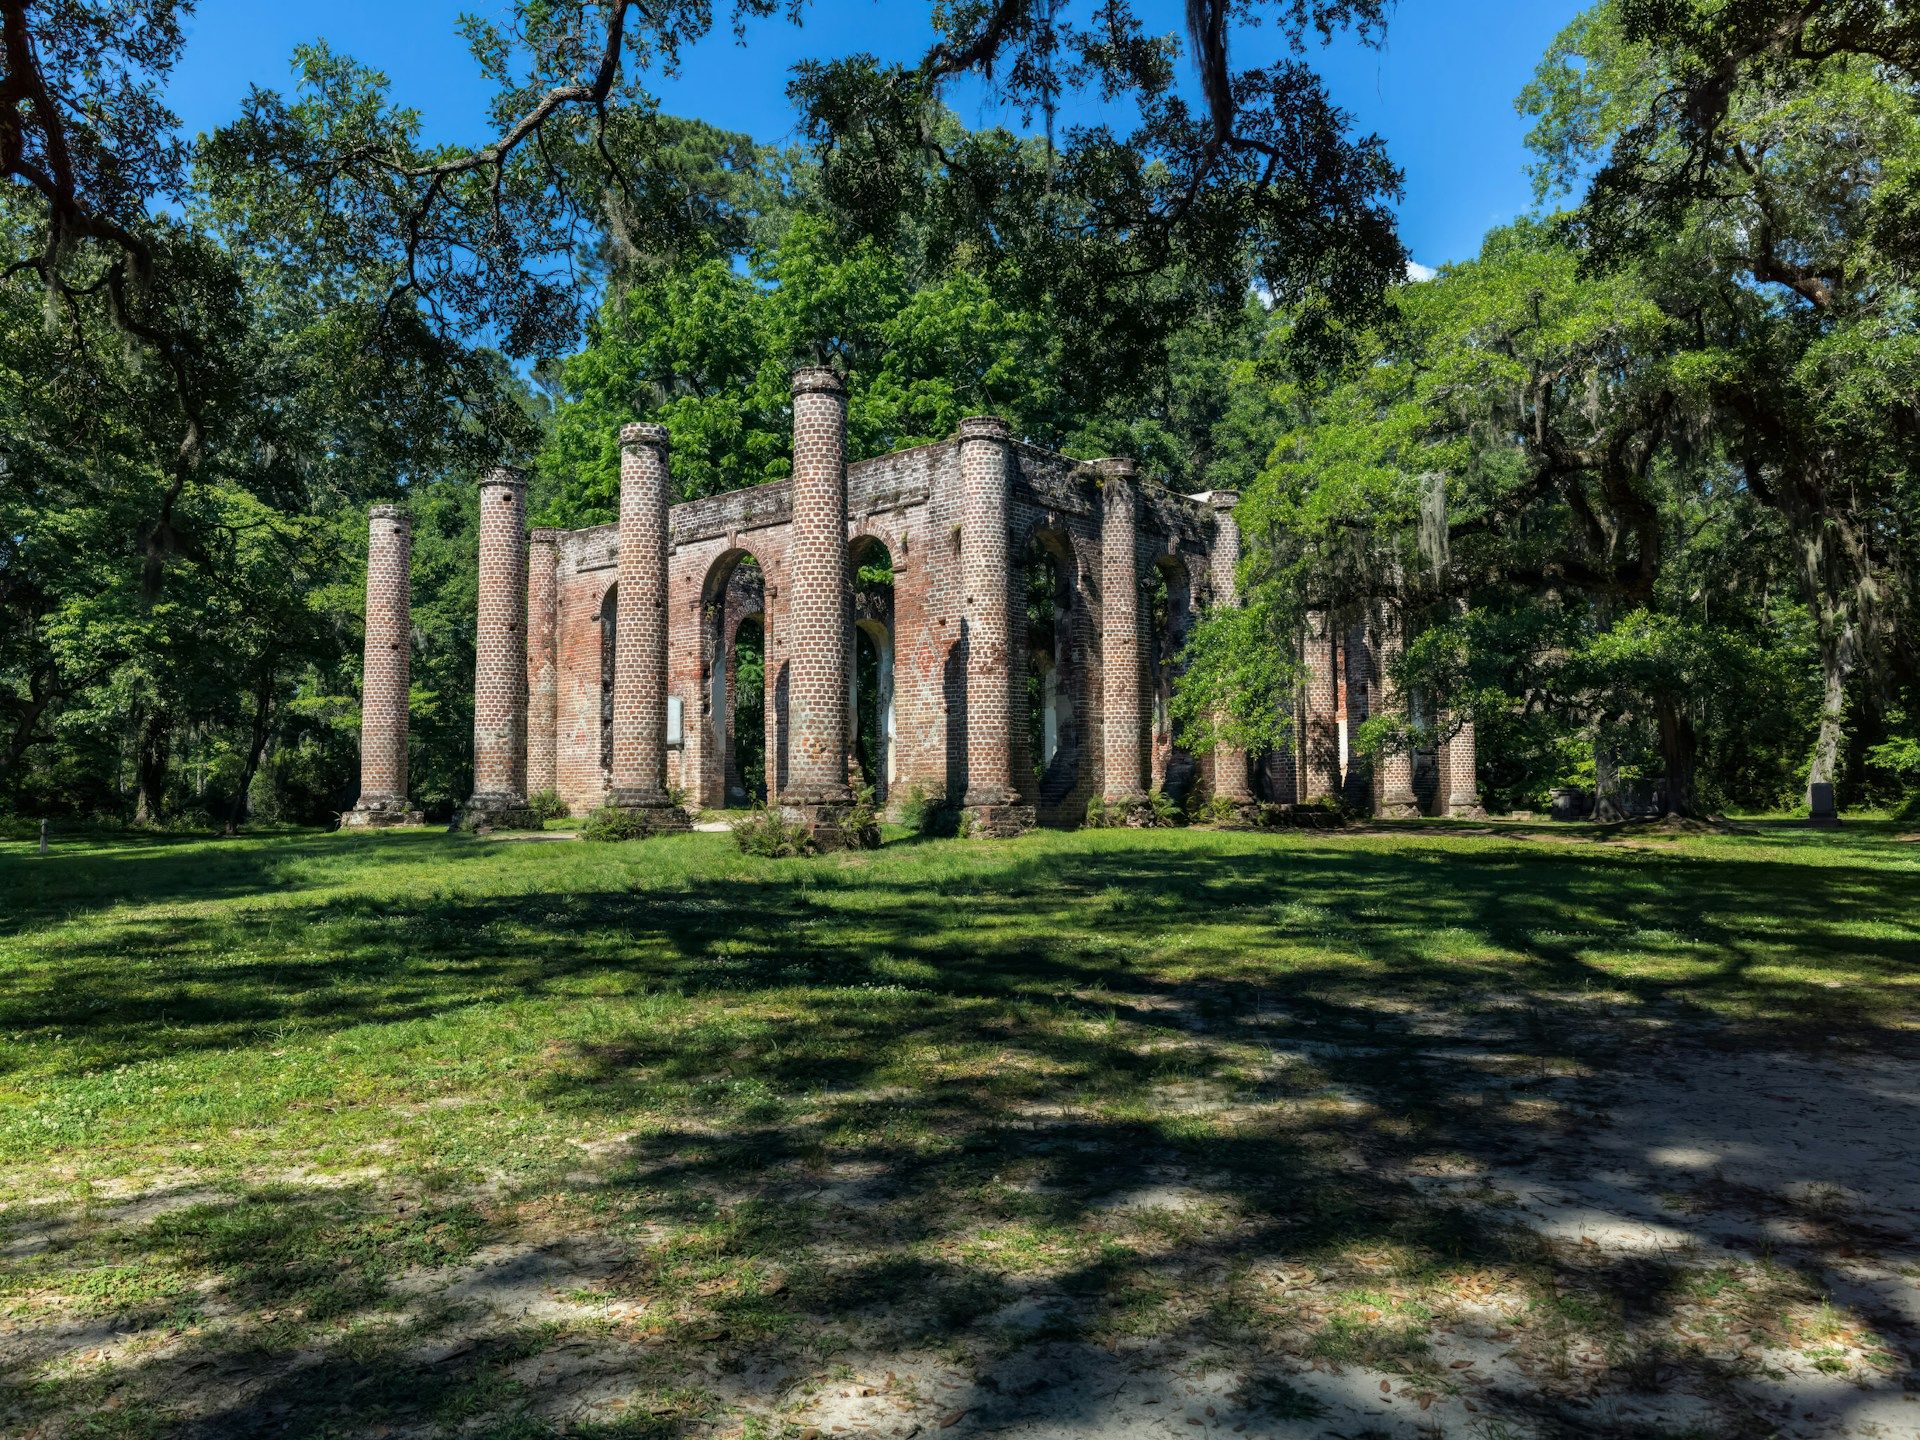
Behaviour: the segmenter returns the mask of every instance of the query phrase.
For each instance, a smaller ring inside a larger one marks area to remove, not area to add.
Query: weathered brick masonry
[[[894,807],[916,798],[964,806],[983,833],[1079,822],[1091,801],[1138,809],[1151,783],[1175,792],[1199,784],[1238,809],[1255,798],[1255,770],[1246,751],[1224,747],[1200,764],[1173,745],[1164,703],[1189,622],[1209,605],[1234,604],[1241,542],[1230,493],[1183,496],[1138,476],[1131,460],[1075,461],[1016,439],[1002,420],[977,416],[950,440],[847,465],[844,383],[829,370],[806,370],[794,377],[794,478],[671,506],[671,458],[664,429],[640,424],[624,428],[618,525],[525,534],[525,478],[499,469],[481,481],[475,709],[475,793],[462,818],[476,825],[526,823],[528,790],[554,789],[577,815],[612,802],[678,826],[677,800],[709,808],[763,799],[832,837],[859,781],[873,784]],[[1399,705],[1385,666],[1401,640],[1387,618],[1366,623],[1311,614],[1301,639],[1304,686],[1291,708],[1296,744],[1258,766],[1260,798],[1293,803],[1340,793],[1403,814],[1415,803],[1411,760],[1388,758],[1375,778],[1351,741],[1369,706]],[[397,510],[375,509],[371,530],[362,815],[405,814],[406,527]],[[1472,729],[1461,729],[1428,767],[1437,806],[1459,815],[1477,812]],[[872,646],[880,737],[868,752],[883,773],[855,775],[858,645]],[[763,704],[744,692],[741,638],[754,626],[764,639]],[[853,592],[857,566],[891,579],[891,596]],[[1054,601],[1030,619],[1025,599],[1043,585]],[[758,734],[741,733],[746,713],[762,716]]]
[[[488,473],[479,485],[478,562],[479,566],[474,703],[474,792],[463,813],[462,822],[474,826],[528,824],[533,817],[527,807],[527,698],[528,548],[525,521],[526,477],[518,471],[503,466]]]
[[[354,828],[419,823],[422,817],[408,805],[408,755],[411,628],[409,579],[411,546],[410,521],[400,506],[376,505],[370,513],[363,677],[360,798],[342,822]]]

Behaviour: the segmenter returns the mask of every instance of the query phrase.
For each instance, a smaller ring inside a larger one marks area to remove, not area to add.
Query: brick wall
[[[558,681],[556,665],[556,635],[558,573],[557,544],[560,532],[550,529],[535,529],[529,535],[527,640],[528,648],[527,786],[530,795],[557,789],[557,758],[556,749]]]

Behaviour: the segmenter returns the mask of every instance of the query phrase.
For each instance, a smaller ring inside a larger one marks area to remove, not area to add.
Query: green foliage
[[[543,824],[553,820],[565,818],[572,812],[554,789],[546,789],[530,795],[528,800],[529,806],[536,818]]]
[[[958,832],[958,812],[942,792],[915,781],[906,787],[895,802],[896,812],[902,825],[915,834],[928,837],[951,836]]]
[[[806,825],[785,820],[777,811],[762,807],[730,821],[730,831],[741,853],[765,859],[796,858],[817,853],[818,847]]]
[[[581,839],[592,842],[616,843],[648,838],[653,832],[644,817],[634,810],[605,804],[591,812],[581,826]]]
[[[1107,802],[1097,797],[1088,803],[1084,822],[1087,828],[1098,829],[1120,828],[1149,829],[1171,828],[1185,823],[1188,817],[1179,806],[1158,787],[1153,787],[1141,802]]]

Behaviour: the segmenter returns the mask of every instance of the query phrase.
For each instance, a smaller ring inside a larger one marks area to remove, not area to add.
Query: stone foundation
[[[863,818],[856,805],[849,803],[782,803],[778,811],[783,822],[804,829],[816,847],[824,853],[872,848],[878,843],[876,828],[869,813],[864,826],[858,823]]]
[[[976,836],[995,838],[1012,838],[1033,829],[1037,822],[1035,806],[1016,802],[973,804],[963,807],[964,825],[969,834]]]
[[[615,790],[608,795],[607,807],[617,809],[639,821],[647,836],[684,833],[691,829],[691,821],[686,811],[663,795]]]
[[[369,829],[424,825],[425,821],[422,812],[405,808],[404,803],[376,802],[359,805],[340,816],[340,827],[344,829]]]
[[[450,828],[456,831],[479,833],[497,830],[531,830],[541,828],[541,822],[522,796],[498,795],[485,796],[475,795],[463,807]]]

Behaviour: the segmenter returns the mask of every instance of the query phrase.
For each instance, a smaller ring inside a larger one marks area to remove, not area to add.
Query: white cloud
[[[1418,283],[1433,279],[1437,273],[1435,269],[1409,258],[1406,267],[1406,279],[1410,282]]]

